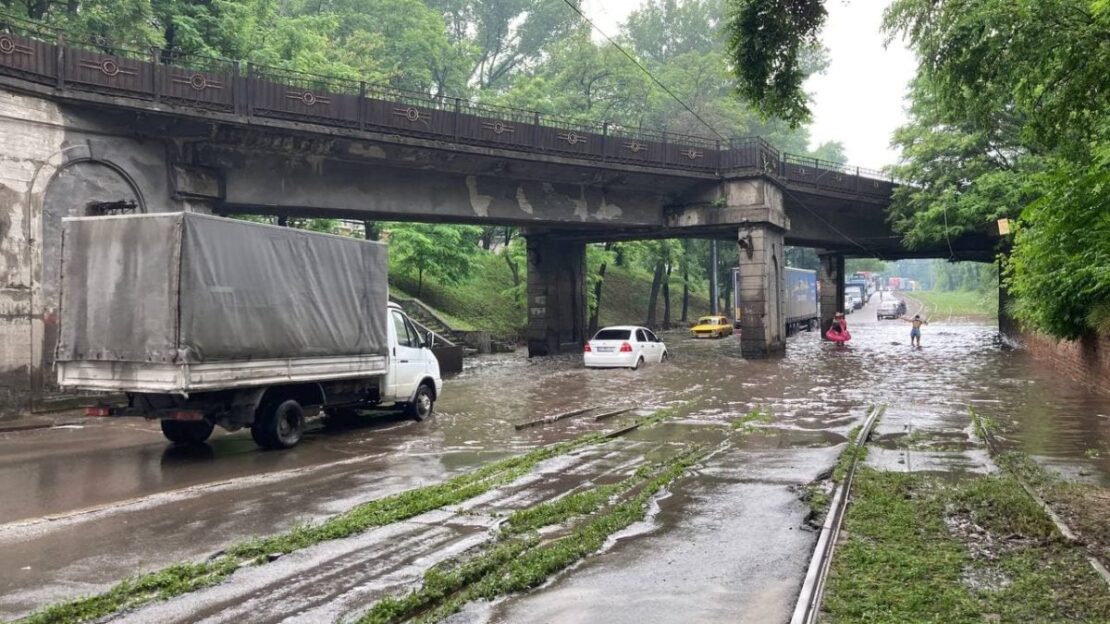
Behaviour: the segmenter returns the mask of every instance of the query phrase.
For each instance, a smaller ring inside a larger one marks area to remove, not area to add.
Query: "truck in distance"
[[[325,410],[340,412],[382,405],[398,407],[417,420],[429,415],[442,391],[439,363],[431,350],[434,334],[422,335],[399,307],[388,302],[387,249],[380,243],[192,213],[163,213],[67,219],[63,223],[61,331],[55,357],[60,387],[125,394],[127,407],[90,407],[91,415],[143,417],[160,420],[164,436],[176,444],[202,444],[217,425],[231,431],[249,426],[254,442],[265,448],[289,448],[301,441],[307,417]]]

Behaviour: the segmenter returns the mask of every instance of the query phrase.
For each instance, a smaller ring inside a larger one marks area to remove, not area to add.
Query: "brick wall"
[[[1006,333],[1007,339],[1016,345],[1027,350],[1037,359],[1049,364],[1058,371],[1105,393],[1110,394],[1110,335],[1094,336],[1076,341],[1062,341],[1034,332],[1011,328]]]

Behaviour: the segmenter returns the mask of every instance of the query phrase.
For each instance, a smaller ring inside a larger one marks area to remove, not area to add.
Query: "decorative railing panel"
[[[171,55],[159,50],[141,51],[123,49],[104,41],[66,41],[62,33],[26,20],[0,15],[0,74],[71,90],[86,90],[155,101],[166,101],[200,108],[349,128],[368,129],[404,135],[567,156],[590,160],[715,173],[726,171],[756,171],[802,187],[880,198],[888,198],[895,184],[884,173],[779,152],[761,138],[721,140],[603,124],[587,124],[551,118],[536,112],[479,104],[460,99],[434,96],[359,82],[266,67],[244,66],[235,61],[194,55]]]
[[[116,92],[139,95],[152,95],[154,91],[154,66],[151,62],[137,59],[130,55],[123,55],[100,53],[78,48],[69,47],[64,50],[64,81],[69,85],[85,85],[96,91]]]
[[[172,57],[163,57],[158,60],[163,65],[156,73],[158,85],[157,95],[162,99],[188,105],[217,110],[236,111],[239,82],[239,64],[221,59],[192,55],[180,55]]]
[[[16,32],[6,32],[0,25],[0,64],[16,75],[22,74],[28,77],[49,76],[56,76],[57,58],[57,47],[51,43],[21,35]]]

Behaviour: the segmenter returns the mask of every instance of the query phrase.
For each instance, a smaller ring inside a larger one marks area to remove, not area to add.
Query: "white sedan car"
[[[668,356],[666,345],[651,331],[644,327],[632,326],[614,326],[601,329],[584,347],[584,363],[586,367],[629,368],[636,369],[646,363],[656,363],[664,361]]]

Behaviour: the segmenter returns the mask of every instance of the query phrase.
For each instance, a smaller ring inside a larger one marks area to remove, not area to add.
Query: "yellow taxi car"
[[[733,326],[727,317],[723,316],[707,316],[699,318],[696,324],[691,329],[692,335],[696,338],[721,338],[727,336],[732,335],[734,331]]]

